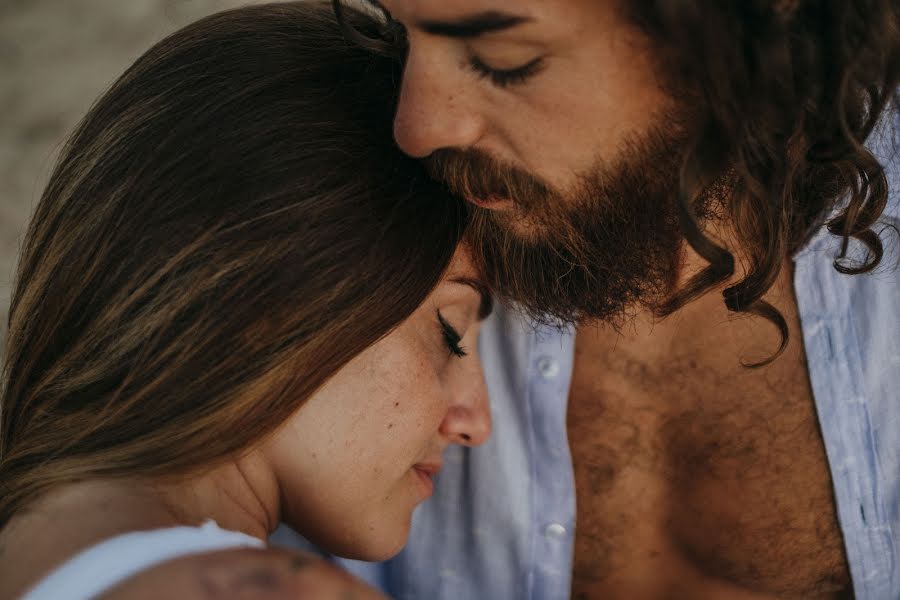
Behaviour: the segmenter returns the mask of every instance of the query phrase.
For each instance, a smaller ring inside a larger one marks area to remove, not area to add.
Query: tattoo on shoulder
[[[295,572],[303,569],[311,565],[313,561],[311,558],[300,555],[293,555],[290,560],[290,567],[291,571]]]
[[[277,589],[279,585],[279,576],[273,569],[265,567],[258,567],[246,571],[235,577],[233,584],[233,588],[237,590],[242,590],[248,587],[269,590]]]
[[[247,592],[274,591],[280,589],[283,583],[279,574],[275,569],[265,566],[254,566],[247,568],[223,566],[208,570],[201,574],[201,581],[208,600],[230,600],[243,597]]]

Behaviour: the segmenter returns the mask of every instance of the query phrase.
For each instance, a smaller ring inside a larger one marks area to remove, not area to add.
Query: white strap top
[[[198,527],[186,526],[128,533],[105,540],[80,552],[51,572],[23,596],[20,600],[90,600],[140,572],[167,561],[189,555],[242,547],[261,548],[266,546],[263,541],[243,533],[222,529],[211,520]]]

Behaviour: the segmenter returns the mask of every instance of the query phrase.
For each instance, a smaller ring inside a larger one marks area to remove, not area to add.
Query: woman
[[[465,211],[393,147],[390,129],[396,62],[344,42],[328,5],[300,3],[248,8],[209,17],[164,40],[135,63],[91,110],[66,147],[35,213],[24,244],[10,316],[0,420],[0,598],[91,598],[320,598],[376,595],[327,566],[297,554],[265,548],[264,539],[282,520],[329,552],[370,561],[390,557],[404,545],[414,505],[427,498],[447,444],[480,444],[489,433],[490,419],[474,342],[490,303],[458,245]],[[377,36],[378,25],[354,12],[354,24]]]

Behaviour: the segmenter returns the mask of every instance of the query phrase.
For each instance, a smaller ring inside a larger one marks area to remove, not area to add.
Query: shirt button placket
[[[571,370],[572,338],[562,335],[543,332],[537,335],[532,351],[529,399],[532,411],[535,444],[533,469],[537,487],[534,498],[535,574],[531,600],[561,600],[569,597],[572,545],[572,528],[574,524],[574,482],[571,472],[571,460],[567,449],[566,430],[566,411],[569,382],[563,375]]]

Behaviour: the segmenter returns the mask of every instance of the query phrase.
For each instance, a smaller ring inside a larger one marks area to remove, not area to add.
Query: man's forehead
[[[513,33],[527,35],[570,35],[596,21],[608,19],[610,8],[616,0],[382,0],[365,0],[374,5],[378,5],[409,30],[418,30],[446,37],[469,39],[493,33],[502,34]]]
[[[538,18],[554,5],[564,5],[575,0],[452,0],[373,0],[372,4],[378,4],[386,10],[396,19],[405,23],[423,20],[436,21],[447,21],[484,14],[513,15],[533,19]]]

